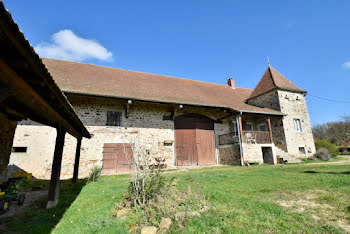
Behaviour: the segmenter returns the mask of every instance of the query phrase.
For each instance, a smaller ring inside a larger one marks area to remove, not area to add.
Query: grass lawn
[[[201,192],[206,195],[211,209],[200,216],[191,218],[181,230],[175,225],[170,228],[169,233],[191,233],[195,232],[218,233],[340,233],[350,232],[350,165],[323,165],[302,164],[298,165],[257,166],[245,167],[214,167],[167,175],[179,178],[179,189],[185,189],[189,186],[200,188]],[[60,199],[59,207],[48,210],[41,208],[29,211],[16,217],[0,219],[0,223],[6,223],[6,230],[21,233],[91,233],[127,233],[130,226],[135,221],[132,217],[127,219],[120,219],[112,218],[110,214],[116,203],[121,200],[127,188],[129,181],[129,177],[125,175],[117,176],[102,176],[98,182],[85,185],[83,180],[78,185],[72,186],[67,182],[63,182]],[[38,207],[44,207],[45,201],[41,201]]]

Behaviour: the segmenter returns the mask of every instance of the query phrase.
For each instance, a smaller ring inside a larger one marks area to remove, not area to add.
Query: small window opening
[[[294,129],[294,130],[298,132],[302,132],[301,123],[300,119],[295,119],[297,118],[293,119]]]
[[[26,153],[27,151],[27,147],[13,147],[12,150],[12,152],[17,153]]]
[[[106,125],[109,126],[121,126],[121,122],[122,112],[120,111],[107,111],[107,121]]]
[[[299,147],[299,154],[306,154],[305,147]]]

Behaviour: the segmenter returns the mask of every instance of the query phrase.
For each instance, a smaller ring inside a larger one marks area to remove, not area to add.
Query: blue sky
[[[75,0],[46,1],[2,0],[32,45],[43,55],[126,69],[186,78],[222,84],[226,84],[227,77],[234,77],[237,87],[254,88],[267,67],[267,56],[270,57],[272,66],[301,88],[308,90],[307,101],[312,125],[339,119],[345,115],[350,115],[350,103],[331,102],[315,98],[310,95],[350,102],[350,32],[349,28],[350,16],[350,1],[227,1],[185,0],[169,1],[165,0],[153,1],[95,1],[89,0],[81,1]]]

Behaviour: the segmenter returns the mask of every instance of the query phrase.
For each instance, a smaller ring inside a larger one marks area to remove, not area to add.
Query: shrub
[[[319,150],[320,148],[324,148],[328,150],[328,151],[331,155],[335,156],[339,154],[339,150],[337,146],[337,145],[334,144],[325,139],[323,139],[315,138],[315,142],[316,150]]]
[[[169,218],[173,221],[176,221],[176,225],[184,226],[191,216],[198,216],[209,209],[207,205],[207,199],[202,194],[199,189],[192,190],[190,186],[188,186],[187,190],[183,191],[177,189],[177,184],[178,180],[172,177],[159,174],[155,177],[148,177],[145,184],[146,196],[145,204],[135,203],[133,200],[135,195],[133,194],[135,190],[131,187],[135,184],[131,183],[128,192],[123,200],[117,204],[115,209],[111,212],[113,216],[118,216],[118,210],[122,210],[124,208],[133,208],[132,211],[136,217],[138,227],[144,226],[144,225],[159,226],[160,222],[163,218]]]
[[[102,168],[98,166],[94,166],[91,170],[89,177],[87,183],[88,181],[88,183],[97,181],[100,175],[101,175],[102,169]]]
[[[321,160],[331,160],[332,158],[332,156],[326,148],[319,148],[316,153],[315,156],[317,158]]]

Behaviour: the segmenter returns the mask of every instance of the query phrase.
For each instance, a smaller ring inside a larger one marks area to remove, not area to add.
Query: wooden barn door
[[[213,123],[201,122],[197,122],[196,125],[197,126],[196,131],[196,135],[198,159],[198,164],[201,165],[211,165],[216,164],[215,153],[215,143],[214,128]]]
[[[181,166],[205,165],[209,165],[216,164],[215,155],[215,145],[214,128],[214,124],[212,120],[206,117],[197,115],[192,115],[190,116],[181,116],[175,119],[175,145],[176,161],[176,165]]]
[[[196,141],[195,137],[196,132],[195,127],[195,123],[181,119],[181,120],[176,121],[175,134],[175,142],[176,160],[176,164],[179,166],[185,166],[198,165],[197,153],[196,148]]]
[[[103,149],[103,165],[102,170],[103,174],[104,174],[127,173],[132,172],[134,168],[133,161],[133,156],[131,146],[130,144],[114,143],[105,143]]]

